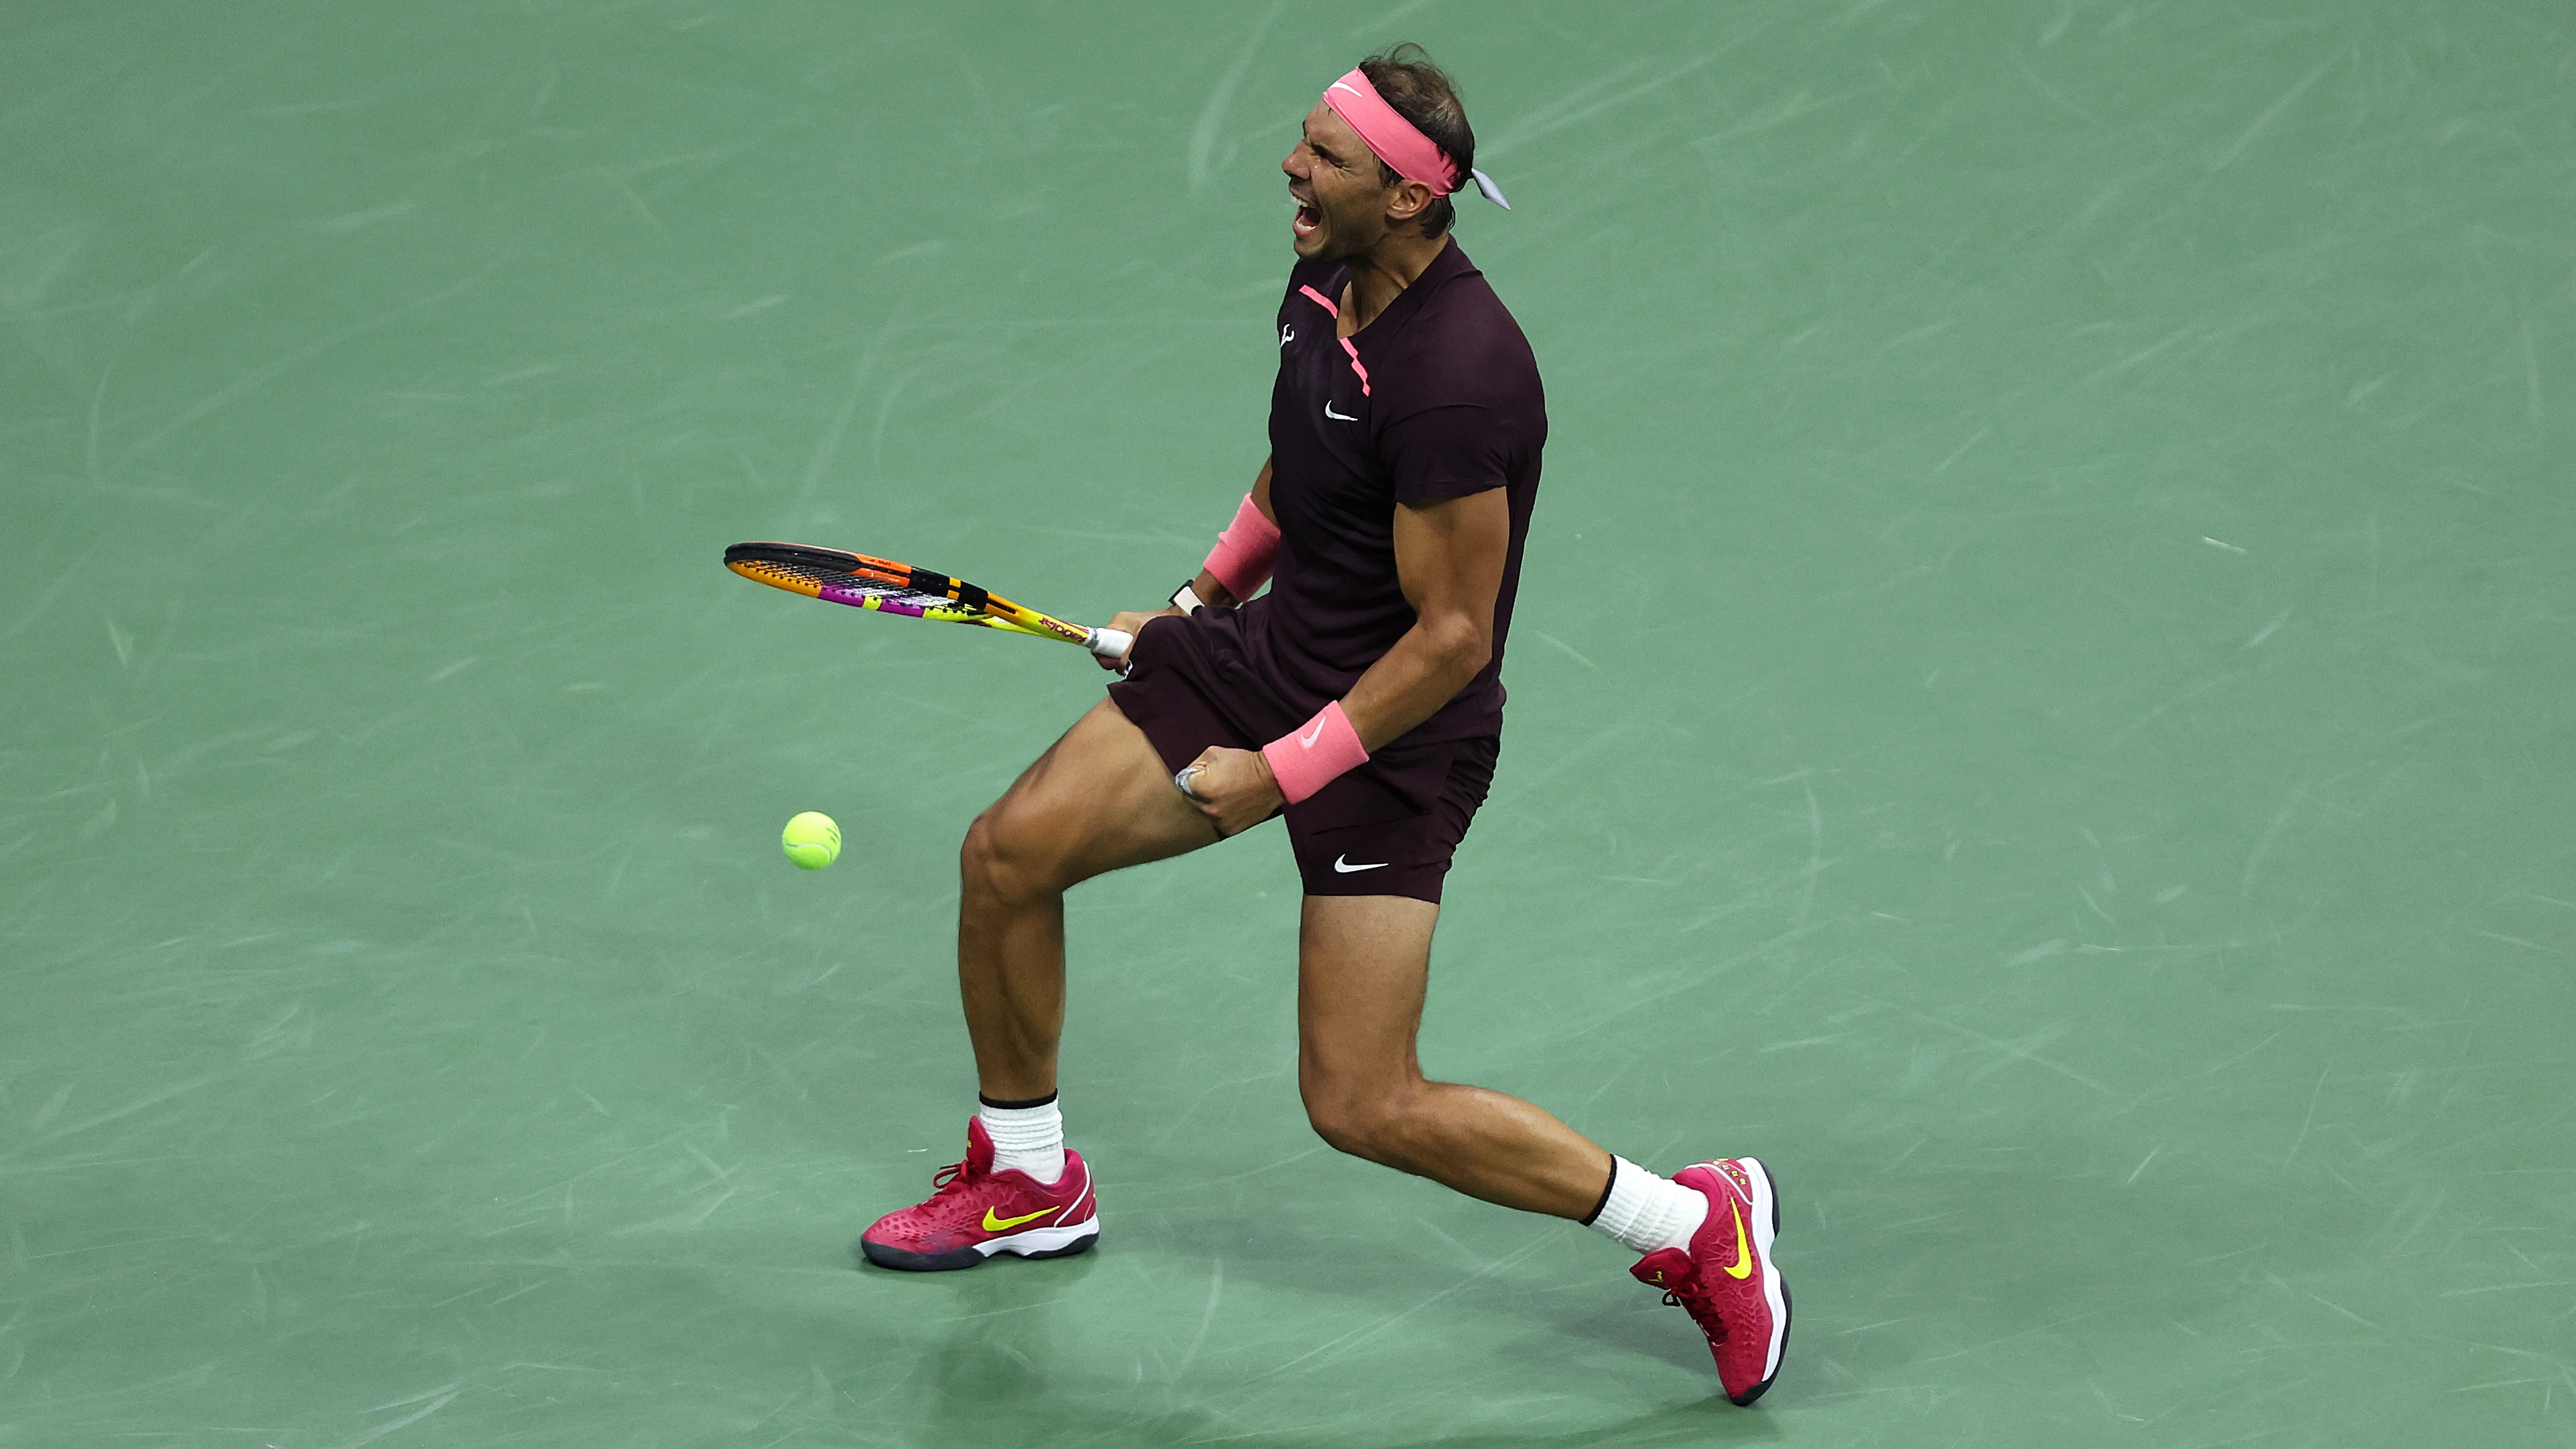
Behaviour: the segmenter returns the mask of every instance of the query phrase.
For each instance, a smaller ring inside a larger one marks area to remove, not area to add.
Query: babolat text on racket
[[[1130,632],[1071,624],[1005,599],[971,583],[911,565],[833,549],[782,542],[744,542],[729,546],[723,555],[726,567],[745,578],[806,597],[889,614],[979,626],[1082,645],[1099,658],[1123,662],[1134,641]]]

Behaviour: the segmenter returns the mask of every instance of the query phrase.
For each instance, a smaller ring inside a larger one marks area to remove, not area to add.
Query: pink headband
[[[1431,187],[1436,195],[1447,195],[1457,190],[1461,179],[1455,161],[1389,104],[1360,69],[1354,68],[1329,86],[1321,99],[1355,129],[1374,154],[1402,177]],[[1497,186],[1482,172],[1469,168],[1478,192],[1505,209],[1511,209]]]

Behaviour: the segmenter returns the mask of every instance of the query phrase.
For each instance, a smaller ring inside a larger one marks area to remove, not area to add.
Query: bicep
[[[1489,632],[1511,540],[1508,489],[1495,487],[1468,494],[1402,503],[1395,508],[1393,534],[1399,581],[1406,600],[1423,620],[1470,622],[1479,632]]]
[[[1510,539],[1509,484],[1518,432],[1492,409],[1478,404],[1453,403],[1413,411],[1386,427],[1379,438],[1396,489],[1395,540],[1401,588],[1419,618],[1470,625],[1479,633],[1489,633]]]

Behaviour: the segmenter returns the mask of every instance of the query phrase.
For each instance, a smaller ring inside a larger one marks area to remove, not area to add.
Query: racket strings
[[[916,590],[909,575],[880,573],[874,570],[850,570],[801,561],[769,560],[746,560],[735,565],[736,570],[767,583],[773,578],[801,580],[823,586],[850,589],[871,588]]]
[[[745,560],[746,569],[772,572],[845,592],[883,596],[917,606],[953,605],[969,614],[983,612],[990,604],[985,590],[941,574],[900,564],[853,555],[848,557],[855,566],[804,559]]]
[[[1008,631],[1081,642],[1087,631],[1040,617],[1020,617],[1029,613],[975,585],[953,577],[890,560],[804,545],[744,542],[727,548],[725,559],[729,569],[751,580],[832,603],[940,621],[978,624]]]

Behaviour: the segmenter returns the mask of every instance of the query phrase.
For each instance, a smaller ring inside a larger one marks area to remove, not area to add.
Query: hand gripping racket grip
[[[1135,641],[1135,635],[1126,631],[1103,627],[1090,630],[1084,646],[1097,657],[1115,661],[1125,661]]]

